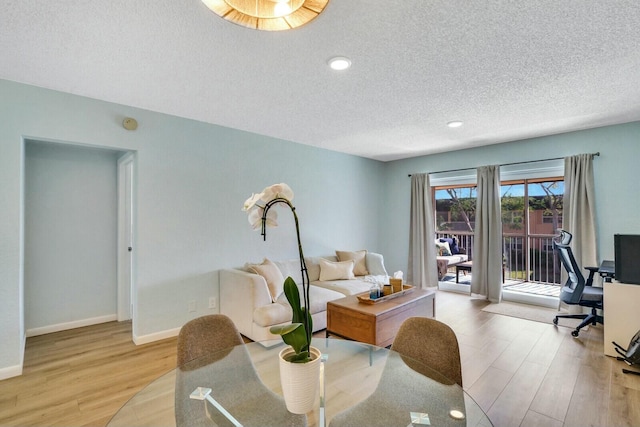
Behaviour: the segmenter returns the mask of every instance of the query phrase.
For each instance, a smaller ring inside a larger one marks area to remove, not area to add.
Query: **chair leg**
[[[589,314],[558,315],[557,315],[553,321],[556,326],[559,318],[582,319],[584,320],[577,326],[575,330],[571,333],[573,337],[578,337],[580,329],[588,325],[595,325],[598,323],[603,323],[603,318],[597,314],[596,308],[592,308],[591,313]]]
[[[580,329],[588,325],[594,325],[598,322],[597,321],[596,317],[592,314],[588,315],[584,319],[576,328],[572,333],[572,336],[577,337],[579,334]]]
[[[557,324],[557,319],[562,318],[579,319],[583,319],[587,317],[589,315],[585,314],[574,314],[570,315],[557,315],[554,320],[554,323]]]

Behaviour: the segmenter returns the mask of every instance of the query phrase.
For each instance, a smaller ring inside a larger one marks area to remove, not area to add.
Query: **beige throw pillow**
[[[349,280],[355,278],[353,271],[354,265],[354,261],[350,260],[342,262],[334,262],[323,259],[319,259],[320,269],[320,274],[319,281],[342,280]]]
[[[247,265],[248,269],[263,277],[265,279],[271,295],[272,302],[275,302],[283,291],[284,285],[284,277],[276,265],[270,260],[265,258],[262,264],[251,264]]]
[[[364,276],[369,274],[366,265],[366,259],[365,259],[367,252],[366,250],[362,250],[358,251],[336,251],[336,255],[339,261],[343,261],[354,260],[354,267],[353,272],[355,276]]]

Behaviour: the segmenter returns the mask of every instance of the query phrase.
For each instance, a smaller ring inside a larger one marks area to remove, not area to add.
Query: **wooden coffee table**
[[[327,302],[327,323],[326,336],[335,335],[348,339],[383,347],[387,347],[391,345],[402,322],[410,317],[435,317],[435,290],[416,289],[411,292],[396,298],[374,304],[365,304],[360,302],[355,295]]]

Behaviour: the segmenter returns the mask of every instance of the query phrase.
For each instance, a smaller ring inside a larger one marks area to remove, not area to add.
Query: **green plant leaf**
[[[308,347],[307,340],[307,336],[304,328],[301,323],[297,323],[290,325],[285,326],[296,326],[288,329],[286,327],[282,330],[288,330],[288,332],[281,333],[282,338],[285,343],[291,346],[294,350],[297,355],[302,352]]]
[[[292,347],[297,355],[292,358],[297,362],[305,362],[309,360],[308,352],[310,343],[312,327],[312,318],[306,307],[301,307],[298,287],[293,279],[289,275],[284,282],[284,292],[293,312],[291,325],[275,326],[269,329],[272,333],[281,335],[284,342]],[[308,332],[304,326],[304,320],[306,316],[309,328]]]
[[[281,335],[281,336],[287,334],[291,332],[297,328],[304,325],[301,323],[291,323],[293,324],[283,325],[278,325],[270,327],[270,331],[272,334]]]
[[[305,363],[311,361],[310,354],[307,350],[303,352],[291,355],[287,358],[288,361],[294,363]]]
[[[294,280],[289,276],[285,279],[284,286],[284,292],[287,299],[291,307],[293,312],[292,323],[304,323],[300,300],[300,296],[298,288]]]

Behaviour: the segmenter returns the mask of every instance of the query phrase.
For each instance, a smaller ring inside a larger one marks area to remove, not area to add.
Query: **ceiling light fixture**
[[[348,69],[351,65],[351,61],[349,58],[343,57],[333,57],[335,58],[331,58],[328,62],[329,66],[334,70],[335,70],[339,71]]]
[[[456,128],[462,126],[463,122],[461,121],[451,121],[447,123],[447,126],[451,128]]]
[[[278,31],[287,30],[299,27],[311,21],[323,11],[330,0],[201,0],[209,9],[226,20],[242,26],[259,30],[272,31]]]

